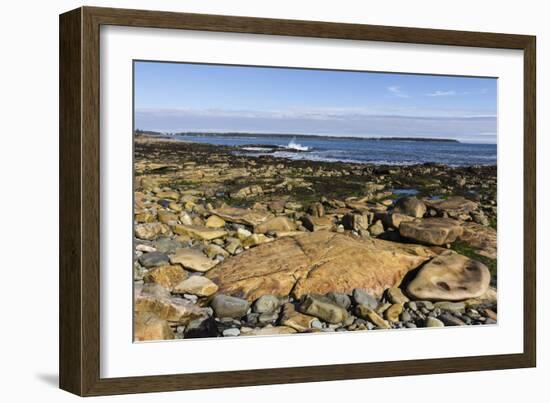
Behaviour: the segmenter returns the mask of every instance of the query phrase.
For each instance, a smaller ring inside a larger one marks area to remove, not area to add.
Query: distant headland
[[[314,134],[300,134],[278,133],[263,133],[241,132],[203,132],[199,131],[177,132],[161,132],[136,129],[136,134],[163,136],[189,136],[218,137],[232,137],[236,136],[245,137],[269,137],[305,139],[318,138],[343,140],[341,139],[375,141],[399,141],[422,142],[433,142],[456,143],[460,143],[457,139],[442,138],[414,137],[398,137],[394,136],[390,137],[369,137],[347,136],[322,135]]]

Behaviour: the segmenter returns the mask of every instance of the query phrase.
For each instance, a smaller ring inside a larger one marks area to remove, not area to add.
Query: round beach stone
[[[376,309],[378,305],[378,299],[374,297],[364,290],[364,289],[357,288],[353,290],[352,295],[354,301],[356,305],[363,305],[368,307],[372,309]]]
[[[426,319],[426,327],[445,327],[445,324],[440,320],[434,317],[431,317],[431,316]]]
[[[281,303],[280,299],[276,296],[267,294],[269,295],[264,295],[257,299],[254,304],[253,308],[254,312],[261,313],[271,313],[276,311],[280,307]]]
[[[458,301],[481,296],[487,291],[490,281],[490,273],[487,267],[482,263],[471,259],[456,253],[448,253],[436,257],[422,267],[416,276],[407,287],[407,292],[416,299],[438,300],[445,301]]]
[[[351,305],[351,300],[349,296],[347,294],[343,293],[333,292],[329,292],[326,296],[339,306],[345,309],[348,309]]]
[[[240,318],[246,315],[250,305],[248,301],[238,298],[222,294],[218,294],[212,299],[211,306],[215,313],[218,318]]]
[[[205,226],[211,228],[223,228],[225,225],[225,220],[215,215],[211,215],[205,222]]]
[[[223,332],[222,333],[224,337],[235,337],[240,335],[240,330],[237,328],[230,328],[223,330]]]

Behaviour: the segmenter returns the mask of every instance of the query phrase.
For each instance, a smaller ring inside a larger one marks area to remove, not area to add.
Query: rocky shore
[[[235,147],[190,143],[136,134],[134,169],[134,234],[135,238],[134,283],[134,337],[136,341],[209,337],[222,337],[495,324],[497,320],[496,166],[453,167],[431,164],[407,166],[388,166],[287,160],[268,155],[250,156]]]

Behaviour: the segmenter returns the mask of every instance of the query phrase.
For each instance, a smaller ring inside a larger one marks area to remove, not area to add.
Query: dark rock
[[[205,319],[199,319],[192,321],[186,326],[184,334],[184,338],[192,338],[217,337],[218,333],[217,324],[213,318],[207,318]]]
[[[372,296],[362,289],[357,288],[355,289],[354,289],[352,294],[353,298],[354,301],[356,305],[364,305],[372,309],[376,309],[378,305],[378,299]]]
[[[345,309],[348,309],[351,305],[351,300],[349,296],[347,294],[335,292],[331,292],[326,295],[326,296],[335,303],[339,306]]]
[[[169,260],[168,256],[164,253],[158,252],[150,252],[148,253],[144,253],[141,257],[140,255],[139,261],[143,266],[148,268],[162,266],[169,264]]]
[[[212,299],[211,306],[215,313],[218,318],[239,318],[245,316],[250,306],[248,301],[238,298],[222,294],[218,294]]]
[[[426,205],[415,197],[413,196],[409,196],[398,199],[395,204],[393,211],[397,213],[403,214],[409,216],[419,218],[423,217],[426,212]]]
[[[153,242],[153,245],[158,252],[167,253],[167,254],[175,252],[175,250],[180,248],[183,247],[183,243],[174,239],[168,238],[159,238]]]
[[[348,316],[347,311],[334,303],[333,301],[326,297],[310,295],[307,295],[299,307],[300,312],[309,315],[317,317],[325,321],[333,324],[342,322],[346,320]]]

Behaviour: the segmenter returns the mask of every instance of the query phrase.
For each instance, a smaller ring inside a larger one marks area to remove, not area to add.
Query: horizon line
[[[316,137],[338,138],[343,139],[347,138],[368,140],[391,139],[399,139],[415,141],[416,140],[424,140],[443,141],[456,142],[462,144],[477,144],[496,145],[498,142],[482,142],[468,141],[451,137],[414,136],[390,135],[367,135],[365,136],[349,134],[322,134],[299,132],[287,132],[283,133],[262,131],[219,130],[205,129],[185,130],[179,129],[175,130],[147,129],[134,128],[134,132],[155,133],[166,135],[183,135],[187,134],[194,135],[206,134],[211,135],[232,135],[230,134],[269,136],[293,136]],[[496,133],[480,133],[479,136],[496,136]]]

